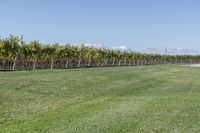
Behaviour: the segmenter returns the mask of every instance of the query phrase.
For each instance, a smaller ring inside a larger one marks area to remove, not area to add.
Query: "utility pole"
[[[168,52],[167,47],[165,47],[165,53],[167,56]]]

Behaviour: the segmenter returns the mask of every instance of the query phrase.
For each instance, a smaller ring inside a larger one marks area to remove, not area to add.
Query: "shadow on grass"
[[[0,72],[12,72],[14,70],[8,70],[0,69]]]

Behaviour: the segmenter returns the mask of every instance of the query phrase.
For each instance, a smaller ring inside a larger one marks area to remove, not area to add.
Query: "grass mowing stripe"
[[[101,68],[83,69],[57,70],[47,70],[7,72],[0,72],[0,122],[0,132],[88,132],[175,132],[199,132],[200,117],[199,113],[200,109],[200,89],[199,79],[200,69],[194,68],[187,68],[176,65],[156,65],[152,66],[132,67]]]

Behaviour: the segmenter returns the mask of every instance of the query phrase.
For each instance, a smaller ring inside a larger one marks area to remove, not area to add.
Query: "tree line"
[[[131,51],[121,50],[116,50],[100,48],[91,47],[87,47],[83,45],[79,46],[68,44],[63,45],[57,44],[42,44],[38,41],[32,41],[29,43],[25,43],[23,37],[19,37],[11,35],[9,37],[0,39],[0,70],[26,70],[45,69],[49,69],[71,68],[94,67],[119,66],[137,66],[142,65],[165,64],[178,64],[178,63],[182,64],[199,63],[200,61],[200,55],[170,55],[152,54],[148,54]]]

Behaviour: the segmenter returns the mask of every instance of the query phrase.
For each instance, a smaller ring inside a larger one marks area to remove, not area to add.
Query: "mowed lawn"
[[[81,133],[112,132],[116,133],[127,132],[142,132],[146,133],[155,132],[182,132],[188,133],[191,132],[200,132],[200,68],[189,68],[176,65],[155,65],[151,66],[102,68],[94,68],[59,70],[15,71],[17,72],[0,72],[0,132],[5,133],[14,132],[12,133],[45,132],[69,133],[74,132]]]

